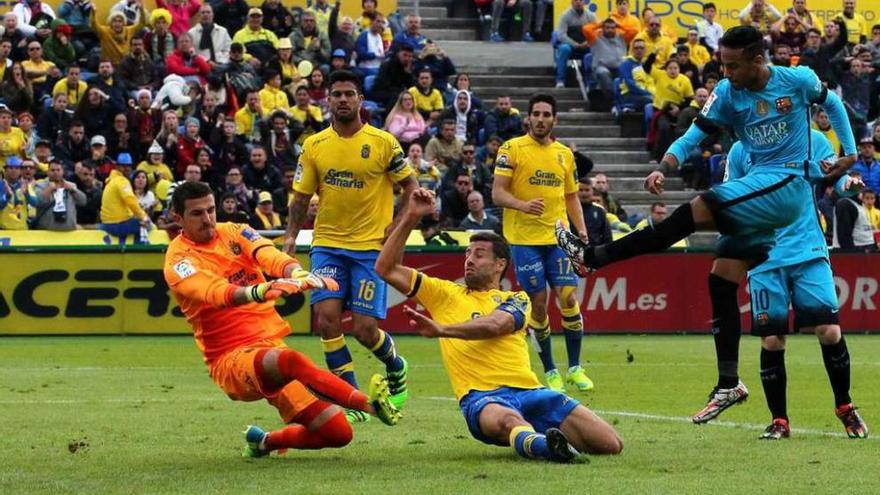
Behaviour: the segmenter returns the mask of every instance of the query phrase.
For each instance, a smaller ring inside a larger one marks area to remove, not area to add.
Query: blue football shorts
[[[385,318],[387,309],[387,285],[376,273],[374,267],[379,251],[357,251],[338,248],[316,247],[311,250],[311,269],[315,274],[332,278],[339,284],[338,291],[316,290],[311,293],[311,302],[315,303],[329,299],[344,299],[345,308],[359,314],[373,317],[380,320]]]
[[[520,286],[530,295],[546,289],[548,282],[551,287],[577,286],[578,278],[572,268],[570,260],[557,245],[541,245],[537,246],[525,245],[512,245],[511,249],[516,278]]]

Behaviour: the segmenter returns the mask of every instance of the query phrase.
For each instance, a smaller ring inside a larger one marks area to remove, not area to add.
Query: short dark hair
[[[875,30],[880,30],[880,24],[876,24],[872,26],[872,33]]]
[[[658,201],[657,202],[653,202],[650,206],[650,211],[653,212],[653,210],[657,207],[666,207],[665,203]]]
[[[173,211],[179,215],[183,215],[185,211],[185,202],[188,200],[202,198],[208,196],[213,196],[213,192],[211,188],[208,184],[200,182],[184,182],[177,186],[173,194],[171,202]]]
[[[68,129],[75,127],[84,127],[84,122],[80,120],[73,120],[69,126]]]
[[[478,232],[470,236],[469,242],[488,242],[492,243],[493,249],[493,255],[497,258],[502,259],[506,261],[505,267],[501,274],[499,281],[503,280],[509,267],[511,264],[512,255],[510,246],[505,239],[497,234],[490,232]]]
[[[441,129],[446,126],[449,125],[455,126],[456,124],[455,120],[451,119],[444,119],[440,124],[440,129]]]
[[[490,142],[494,141],[500,143],[498,144],[503,144],[504,140],[499,135],[495,134],[493,134],[487,139],[487,143]]]
[[[868,188],[865,188],[862,192],[863,195],[872,194],[876,196],[876,192],[872,189]]]
[[[764,53],[764,42],[762,33],[756,28],[752,26],[736,26],[725,32],[720,41],[720,46],[732,49],[742,49],[744,55],[750,59],[755,57]]]
[[[814,27],[812,27],[807,30],[806,34],[814,33],[819,36],[821,37],[822,34],[820,30]]]
[[[430,68],[426,67],[423,67],[418,71],[417,76],[419,76],[423,73],[427,73],[433,77],[433,74]]]
[[[328,88],[332,88],[334,84],[349,82],[355,85],[359,93],[361,92],[360,79],[355,73],[349,70],[342,69],[334,71],[330,74]]]
[[[528,108],[528,112],[530,115],[535,104],[540,103],[546,103],[550,105],[552,113],[555,116],[557,112],[556,111],[557,102],[554,96],[547,94],[539,93],[534,95],[529,99]]]
[[[717,9],[716,5],[712,2],[708,2],[703,5],[703,12],[704,12],[708,9],[712,8],[717,10]]]

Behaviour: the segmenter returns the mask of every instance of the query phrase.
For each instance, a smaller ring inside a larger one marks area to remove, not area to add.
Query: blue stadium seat
[[[726,154],[715,154],[708,158],[710,178],[710,184],[713,186],[722,182],[723,178],[722,162],[726,159]]]
[[[375,82],[377,76],[375,75],[369,75],[365,77],[364,82],[364,89],[365,93],[370,93]]]

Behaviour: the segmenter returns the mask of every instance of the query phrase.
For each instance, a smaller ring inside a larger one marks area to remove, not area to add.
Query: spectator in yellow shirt
[[[712,59],[706,47],[699,43],[699,35],[697,29],[689,29],[687,36],[687,40],[685,44],[689,49],[689,59],[699,70],[702,73],[704,66]]]
[[[310,96],[307,87],[301,86],[296,89],[295,97],[296,105],[291,110],[292,117],[303,125],[304,130],[297,141],[301,146],[307,136],[317,133],[325,127],[322,112],[319,106],[310,104]]]
[[[158,183],[163,180],[170,182],[174,181],[173,174],[167,164],[164,163],[164,149],[154,140],[147,151],[147,159],[138,164],[136,170],[146,172],[147,176],[147,185],[150,190],[155,192]]]
[[[843,0],[843,11],[835,17],[843,20],[847,29],[847,42],[850,44],[862,44],[866,43],[869,37],[870,27],[864,16],[855,12],[855,0]]]
[[[645,69],[654,81],[655,91],[653,104],[655,108],[660,109],[669,104],[681,106],[687,98],[693,98],[694,94],[693,87],[690,80],[684,75],[680,73],[680,67],[677,60],[669,60],[665,65],[664,70],[659,69],[656,62],[652,62],[650,58],[645,62]]]
[[[862,193],[862,202],[867,211],[869,221],[875,234],[880,232],[880,209],[877,208],[876,203],[876,192],[871,189],[865,189]]]
[[[116,163],[116,168],[112,170],[107,180],[102,194],[99,229],[119,238],[119,243],[124,244],[129,235],[133,236],[136,244],[145,242],[141,235],[143,229],[150,228],[150,220],[148,215],[141,207],[137,197],[134,193],[129,177],[131,173],[132,163],[129,155],[126,160],[122,153]]]
[[[68,98],[68,104],[71,106],[76,106],[85,94],[88,88],[88,84],[80,79],[81,69],[75,65],[68,66],[68,72],[66,77],[58,81],[54,86],[52,91],[52,95],[63,93],[67,94]]]
[[[409,88],[408,91],[414,98],[416,108],[426,121],[429,121],[429,125],[435,123],[444,107],[442,94],[437,89],[433,87],[433,76],[429,68],[423,68],[418,74],[417,85]]]
[[[124,56],[130,52],[130,41],[144,26],[144,21],[147,16],[141,3],[138,7],[140,14],[136,23],[131,26],[126,26],[125,15],[120,11],[111,12],[108,17],[109,26],[99,23],[96,18],[95,8],[91,10],[91,26],[100,41],[101,49],[101,57],[110,61],[114,66],[118,66]]]
[[[20,128],[12,126],[12,121],[13,117],[12,112],[5,104],[0,103],[0,165],[5,169],[6,161],[12,156],[16,156],[20,158],[26,157],[24,151],[27,145],[27,138]]]
[[[246,98],[246,105],[236,112],[234,118],[236,125],[236,134],[240,136],[246,141],[256,143],[260,143],[260,120],[266,115],[262,108],[260,94],[256,91],[252,90],[247,93]]]
[[[259,92],[261,107],[265,115],[272,114],[275,110],[280,110],[288,114],[290,113],[290,104],[286,92],[281,89],[282,77],[280,73],[273,72],[266,75],[266,83],[263,89]]]
[[[645,42],[646,56],[650,56],[652,54],[656,54],[656,63],[661,66],[665,65],[667,60],[669,60],[674,53],[674,38],[668,37],[661,32],[661,22],[659,17],[653,16],[648,21],[647,28],[636,35],[633,40],[641,40]],[[630,43],[630,51],[632,44]]]
[[[835,153],[841,154],[841,143],[836,133],[830,123],[827,113],[820,107],[815,113],[812,127],[822,133],[828,140],[835,152]]]

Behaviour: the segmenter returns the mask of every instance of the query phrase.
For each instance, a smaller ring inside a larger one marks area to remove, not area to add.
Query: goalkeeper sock
[[[525,458],[533,458],[550,459],[550,452],[545,435],[537,433],[531,426],[519,426],[512,429],[510,436],[510,443],[518,455]]]
[[[339,411],[317,429],[313,431],[308,430],[304,425],[295,424],[269,433],[265,441],[265,447],[269,450],[275,450],[291,448],[296,449],[308,449],[339,448],[348,445],[353,437],[353,431],[343,413]]]
[[[398,356],[395,343],[390,334],[378,328],[379,338],[376,344],[370,349],[374,356],[385,364],[386,372],[396,372],[401,370],[404,365],[402,359]]]
[[[663,251],[682,239],[695,232],[696,229],[690,203],[685,203],[674,210],[672,214],[665,220],[651,227],[635,231],[616,241],[595,247],[587,246],[585,257],[590,268],[599,268],[614,262],[620,261],[641,255]]]
[[[823,359],[827,373],[829,377],[834,395],[835,403],[837,407],[851,403],[851,398],[849,394],[850,386],[850,358],[845,340],[842,335],[840,339],[836,344],[821,345]]]
[[[328,369],[335,374],[350,384],[353,388],[358,388],[358,384],[355,375],[352,356],[346,344],[344,335],[340,335],[339,337],[326,340],[321,338],[321,341]]]
[[[715,345],[718,371],[718,378],[717,387],[726,389],[736,387],[739,381],[738,372],[738,356],[741,334],[741,325],[737,292],[739,284],[727,280],[714,274],[709,274],[708,281],[713,317],[712,333]]]
[[[552,354],[552,349],[551,334],[549,316],[545,316],[544,322],[538,322],[530,318],[529,329],[533,334],[538,344],[538,348],[539,356],[545,371],[545,373],[556,369]]]
[[[318,394],[343,407],[367,412],[371,410],[369,404],[369,399],[367,395],[354,388],[348,383],[332,373],[318,368],[304,355],[296,351],[288,349],[280,352],[277,361],[277,372],[287,380],[297,380]],[[257,354],[255,359],[257,372],[261,379],[269,375],[269,383],[278,380],[268,371],[264,369],[263,358],[268,349]]]

